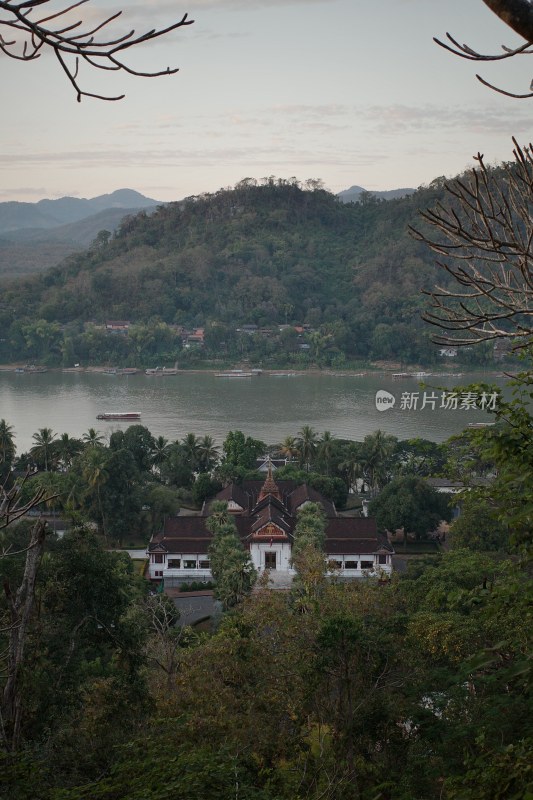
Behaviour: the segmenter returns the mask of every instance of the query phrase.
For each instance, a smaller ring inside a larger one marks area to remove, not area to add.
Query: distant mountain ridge
[[[336,194],[344,203],[356,202],[360,202],[362,194],[369,194],[374,197],[379,199],[390,200],[402,198],[413,194],[416,190],[413,188],[401,188],[383,191],[369,191],[362,187],[357,185],[351,187]]]
[[[131,216],[143,211],[150,214],[165,203],[147,197],[132,189],[122,189],[90,199],[65,197],[54,200],[44,199],[35,203],[13,202],[0,202],[0,276],[18,276],[40,271],[57,264],[70,254],[89,247],[101,230],[115,231],[126,216]]]
[[[92,198],[63,197],[56,199],[44,199],[34,203],[24,202],[0,202],[0,277],[18,277],[41,271],[58,264],[69,255],[89,247],[101,229],[115,233],[125,216],[133,216],[140,212],[153,213],[157,207],[167,204],[145,196],[135,190],[124,188]],[[338,193],[337,198],[344,203],[359,203],[368,190],[355,185]],[[409,187],[379,192],[367,192],[370,196],[380,199],[391,200],[409,196],[416,191]]]
[[[28,228],[37,228],[46,230],[78,221],[108,209],[140,210],[149,207],[154,207],[161,204],[158,200],[149,198],[134,190],[128,189],[120,189],[108,194],[101,195],[91,199],[71,197],[64,197],[56,199],[43,199],[35,203],[10,201],[0,203],[0,234]]]

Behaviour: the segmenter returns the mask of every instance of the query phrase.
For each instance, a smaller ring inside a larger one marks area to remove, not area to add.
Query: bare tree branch
[[[75,91],[79,103],[83,96],[112,101],[121,99],[126,95],[109,96],[88,92],[81,89],[78,81],[79,61],[85,62],[92,68],[115,71],[123,71],[135,76],[152,77],[175,74],[179,68],[171,68],[150,72],[137,70],[127,65],[122,59],[122,54],[131,48],[162,36],[193,23],[186,14],[178,21],[162,29],[152,29],[137,36],[134,29],[125,34],[115,38],[106,35],[99,39],[96,35],[122,15],[122,10],[113,14],[94,26],[84,30],[82,19],[70,22],[69,14],[90,0],[80,0],[54,13],[35,19],[31,14],[36,8],[47,4],[50,0],[27,0],[17,3],[6,0],[0,0],[0,31],[3,27],[15,32],[14,38],[5,39],[0,32],[0,51],[16,60],[31,61],[40,57],[43,52],[52,51]]]
[[[437,286],[428,294],[431,298],[431,310],[424,314],[424,319],[446,332],[433,338],[439,344],[467,345],[497,339],[509,339],[515,348],[533,345],[533,152],[531,144],[522,149],[514,139],[514,161],[497,170],[487,170],[482,153],[477,155],[478,166],[466,177],[445,185],[450,201],[448,208],[439,203],[436,209],[420,212],[433,234],[410,227],[411,234],[444,258],[436,263],[457,283],[452,288]]]
[[[445,49],[462,58],[474,61],[497,61],[514,57],[518,55],[526,55],[533,54],[533,3],[529,0],[483,0],[486,6],[491,10],[514,31],[526,40],[524,44],[516,48],[509,48],[502,44],[502,53],[494,54],[483,54],[466,44],[462,44],[450,34],[445,33],[449,44],[434,37],[435,42]],[[477,73],[476,78],[484,85],[502,94],[513,98],[522,99],[533,98],[533,80],[527,93],[514,93],[500,88],[489,82]]]
[[[32,474],[28,471],[20,483],[14,485],[9,489],[6,488],[6,484],[0,486],[0,530],[6,528],[11,524],[28,514],[28,512],[41,503],[46,503],[58,496],[57,494],[48,494],[46,488],[42,487],[38,488],[30,499],[24,503],[21,500],[21,494],[24,486]],[[0,558],[7,554],[14,555],[25,551],[27,548],[23,550],[14,552],[10,550],[0,550]]]

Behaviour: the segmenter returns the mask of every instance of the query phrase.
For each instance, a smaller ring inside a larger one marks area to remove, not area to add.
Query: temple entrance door
[[[276,552],[265,552],[265,569],[276,570]]]

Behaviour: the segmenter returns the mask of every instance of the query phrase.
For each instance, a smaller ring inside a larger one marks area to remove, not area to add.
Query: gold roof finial
[[[273,477],[272,470],[272,461],[269,455],[268,462],[268,471],[266,479],[261,489],[259,497],[259,502],[265,497],[269,495],[273,495],[279,499],[280,499],[280,492],[278,487]]]

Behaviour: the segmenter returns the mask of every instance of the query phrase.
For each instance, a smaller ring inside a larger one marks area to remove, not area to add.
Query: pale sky
[[[196,23],[130,52],[129,63],[148,70],[179,66],[177,75],[152,79],[83,70],[81,82],[86,90],[126,94],[126,99],[113,103],[84,98],[80,104],[55,59],[46,55],[31,64],[12,60],[0,53],[0,200],[30,201],[65,196],[92,197],[127,187],[164,202],[229,186],[246,177],[320,178],[335,193],[356,183],[372,191],[425,184],[440,175],[453,176],[472,164],[472,156],[480,150],[491,164],[512,158],[512,135],[525,145],[532,139],[533,100],[511,100],[486,89],[475,78],[475,72],[513,91],[526,92],[533,73],[533,59],[519,58],[495,64],[475,64],[446,53],[431,40],[449,31],[459,40],[485,52],[498,51],[501,44],[516,46],[522,42],[478,0],[175,0],[134,0],[123,5],[122,21],[113,31],[134,28],[140,34],[155,26],[166,26],[187,12]],[[122,6],[106,0],[93,0],[78,11],[89,19],[102,18]]]

